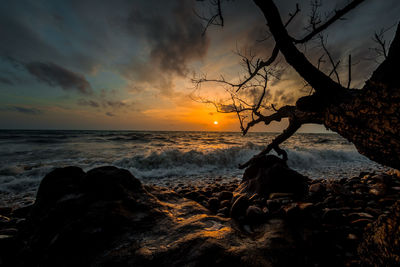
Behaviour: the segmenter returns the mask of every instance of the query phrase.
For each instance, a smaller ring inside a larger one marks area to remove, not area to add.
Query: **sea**
[[[16,130],[0,130],[0,206],[22,206],[33,201],[41,179],[54,168],[69,166],[79,166],[86,171],[99,166],[111,165],[129,170],[136,177],[146,184],[151,184],[172,186],[179,183],[191,183],[206,181],[240,179],[244,171],[238,169],[238,165],[245,162],[264,148],[278,133],[253,132],[244,136],[239,132],[201,132],[179,131],[114,131]],[[384,167],[359,154],[352,144],[336,134],[297,133],[280,146],[288,152],[288,166],[311,178],[335,179],[357,175],[362,171],[373,171],[385,169]]]

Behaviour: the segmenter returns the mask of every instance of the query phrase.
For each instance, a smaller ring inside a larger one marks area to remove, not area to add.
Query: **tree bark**
[[[324,125],[328,128],[338,133],[354,144],[360,153],[377,162],[400,170],[400,72],[398,66],[400,59],[400,24],[399,24],[387,58],[376,70],[361,90],[351,90],[349,94],[342,96],[342,100],[340,104],[332,104],[327,107],[324,112]]]

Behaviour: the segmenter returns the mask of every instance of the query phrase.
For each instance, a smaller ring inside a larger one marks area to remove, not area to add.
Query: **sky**
[[[203,103],[200,99],[219,101],[226,97],[224,87],[209,82],[196,89],[191,81],[192,77],[223,78],[230,81],[236,81],[244,73],[238,53],[251,54],[267,59],[273,48],[273,38],[269,37],[265,19],[251,0],[223,1],[224,27],[212,26],[203,35],[204,23],[198,16],[208,16],[212,8],[208,1],[182,0],[112,0],[17,0],[0,2],[0,129],[73,129],[234,131],[240,130],[236,114],[219,114],[212,105]],[[399,18],[400,4],[398,0],[367,0],[323,33],[327,46],[335,61],[342,60],[338,71],[346,84],[346,59],[351,53],[353,65],[352,87],[360,88],[382,59],[374,51],[375,44],[372,40],[374,33],[387,28],[384,37],[389,45]],[[302,80],[279,56],[276,67],[282,73],[270,82],[267,93],[267,102],[278,107],[287,104],[294,104],[298,97],[309,93]],[[305,36],[310,11],[310,0],[292,1],[275,1],[284,21],[299,2],[301,11],[288,28],[289,33],[295,37]],[[320,10],[322,20],[334,10],[344,6],[348,1],[339,0],[333,1],[322,0]],[[314,64],[323,53],[316,40],[300,48]],[[284,121],[266,126],[255,127],[255,131],[281,131],[288,123]],[[324,132],[324,126],[308,125],[301,129],[307,132]],[[330,65],[326,61],[320,68],[328,73]]]

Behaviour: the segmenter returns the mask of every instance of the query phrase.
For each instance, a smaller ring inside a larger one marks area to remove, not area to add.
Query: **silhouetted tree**
[[[256,158],[269,153],[273,148],[279,154],[287,154],[278,146],[295,133],[303,124],[310,123],[323,124],[329,129],[339,134],[354,144],[360,153],[377,162],[400,170],[400,72],[398,67],[400,60],[400,25],[388,50],[382,37],[383,32],[375,34],[374,38],[378,46],[375,50],[385,58],[360,90],[351,88],[351,56],[349,56],[348,81],[346,86],[342,85],[337,70],[339,62],[335,62],[327,50],[321,33],[347,13],[361,4],[365,0],[352,0],[344,8],[333,11],[332,16],[323,21],[318,14],[318,1],[314,2],[309,21],[309,31],[302,39],[297,39],[290,36],[286,28],[300,10],[298,4],[286,23],[282,21],[279,11],[273,0],[254,0],[255,5],[262,11],[275,44],[270,57],[265,60],[249,56],[241,55],[247,74],[237,83],[231,83],[223,78],[212,80],[205,77],[194,79],[195,84],[199,85],[205,82],[218,82],[230,87],[231,101],[230,105],[207,101],[215,105],[220,112],[234,112],[238,116],[243,134],[247,133],[249,129],[259,123],[269,124],[273,121],[279,121],[287,117],[290,125],[279,135],[262,151],[240,167],[245,168]],[[274,70],[274,64],[280,52],[286,61],[305,81],[313,89],[312,94],[299,98],[295,105],[287,105],[277,109],[273,106],[266,106],[265,102],[268,79],[271,75],[279,75]],[[325,74],[319,67],[322,59],[318,60],[317,66],[313,65],[299,49],[298,45],[304,44],[319,37],[319,39],[332,68],[329,74]],[[220,0],[211,0],[211,4],[217,6],[215,14],[208,21],[206,28],[212,25],[223,25],[223,19]],[[250,104],[239,96],[240,91],[257,89],[259,93],[257,100]],[[275,111],[270,115],[262,114],[268,109]]]

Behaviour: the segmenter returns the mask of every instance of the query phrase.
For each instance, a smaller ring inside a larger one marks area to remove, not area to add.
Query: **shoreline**
[[[359,249],[368,246],[367,239],[376,223],[391,212],[392,207],[400,198],[400,173],[396,171],[378,173],[362,173],[358,176],[332,180],[319,179],[307,181],[308,193],[298,200],[292,193],[272,193],[265,197],[246,197],[238,193],[239,184],[237,180],[228,182],[221,178],[215,178],[211,181],[200,181],[196,184],[181,183],[167,187],[146,184],[138,186],[145,190],[135,197],[148,199],[140,205],[149,205],[155,200],[150,211],[158,204],[170,208],[171,227],[175,228],[179,226],[174,220],[181,216],[181,221],[198,229],[201,242],[208,242],[215,239],[203,238],[205,229],[213,229],[217,226],[208,225],[210,221],[218,222],[217,233],[222,229],[228,230],[229,236],[222,235],[218,242],[227,247],[234,238],[246,244],[245,252],[251,247],[250,242],[258,242],[259,235],[272,234],[267,231],[278,231],[291,246],[302,247],[302,254],[296,255],[309,264],[323,264],[331,261],[344,266],[358,266],[364,252]],[[28,234],[26,229],[40,227],[41,223],[36,224],[32,222],[32,214],[41,209],[40,214],[44,214],[47,205],[54,205],[47,200],[39,205],[40,192],[35,205],[14,209],[4,207],[0,208],[1,219],[0,228],[0,245],[24,240]],[[152,229],[147,235],[155,235],[163,239],[176,238],[187,239],[189,234],[180,229],[173,238],[168,231],[158,234]],[[104,182],[118,183],[110,187],[103,185],[97,188],[106,195],[113,191],[113,186],[121,187],[126,180]],[[125,189],[118,189],[111,198],[124,199]],[[45,190],[57,191],[66,189],[57,184],[53,184]],[[194,223],[193,218],[203,218],[209,222],[205,224]],[[153,263],[152,259],[145,259],[140,251],[139,261]],[[2,254],[3,261],[12,261],[16,258]],[[105,167],[114,169],[113,178],[118,178],[118,169],[114,167]],[[172,211],[179,209],[183,206],[188,206],[178,215]],[[97,197],[91,201],[97,205],[103,205]],[[215,257],[228,257],[225,251]],[[164,253],[176,253],[168,250],[158,255],[163,258]],[[237,204],[239,197],[246,200],[241,204]],[[63,182],[62,186],[69,188],[69,182]],[[284,252],[290,248],[285,245],[280,252]],[[16,257],[16,251],[5,250]],[[88,227],[93,227],[87,222],[83,223]],[[277,249],[264,246],[264,249]],[[75,217],[74,213],[68,216]],[[249,238],[254,241],[245,241]],[[118,190],[124,190],[117,194]]]

